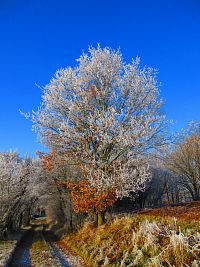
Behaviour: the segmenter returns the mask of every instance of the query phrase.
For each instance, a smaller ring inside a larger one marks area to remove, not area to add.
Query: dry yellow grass
[[[152,267],[171,266],[175,267],[188,266],[196,267],[200,265],[200,235],[198,231],[200,228],[200,223],[197,221],[190,221],[190,222],[179,220],[172,218],[167,218],[142,215],[137,215],[135,216],[129,216],[118,219],[117,218],[98,228],[94,228],[91,224],[87,224],[80,230],[76,233],[64,238],[62,242],[64,247],[65,244],[78,254],[88,263],[93,267],[105,266],[109,267],[113,266],[117,267],[134,266],[140,267],[145,266]]]
[[[166,217],[164,216],[174,217],[178,218],[182,220],[195,220],[200,221],[200,201],[194,201],[196,202],[191,202],[182,204],[177,206],[167,206],[165,207],[147,210],[140,212],[140,214],[143,214],[157,216],[161,216]]]

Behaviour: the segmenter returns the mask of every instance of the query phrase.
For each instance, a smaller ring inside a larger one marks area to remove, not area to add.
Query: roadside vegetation
[[[88,223],[81,229],[77,233],[67,236],[60,242],[61,246],[70,248],[93,267],[104,266],[116,267],[135,266],[139,267],[146,266],[150,267],[165,266],[177,266],[175,267],[190,266],[196,267],[200,266],[200,216],[193,218],[196,220],[188,220],[187,215],[180,218],[170,217],[170,213],[162,212],[162,208],[155,212],[149,212],[149,215],[144,214],[132,215],[119,218],[115,218],[99,228],[95,228],[92,224]],[[173,207],[174,214],[178,214],[181,207]]]

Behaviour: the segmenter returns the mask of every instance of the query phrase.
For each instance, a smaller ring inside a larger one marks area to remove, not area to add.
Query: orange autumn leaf
[[[84,212],[89,212],[90,210],[94,210],[98,212],[103,211],[105,211],[107,207],[111,206],[117,199],[117,198],[114,192],[110,191],[104,192],[98,192],[97,189],[92,186],[91,185],[87,180],[83,180],[81,181],[76,183],[70,182],[63,183],[64,187],[70,190],[73,204],[74,211],[77,213]]]

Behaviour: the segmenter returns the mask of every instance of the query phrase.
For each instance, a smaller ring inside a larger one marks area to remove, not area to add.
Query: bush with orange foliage
[[[105,190],[100,192],[86,180],[82,180],[78,182],[67,181],[65,182],[57,182],[57,185],[68,189],[71,193],[71,199],[73,204],[73,208],[76,213],[87,212],[87,213],[92,212],[94,215],[95,223],[99,225],[105,222],[104,214],[107,208],[112,205],[117,199],[115,192],[111,190]],[[45,171],[49,172],[55,169],[59,161],[59,157],[56,152],[47,153],[37,152],[37,154],[40,158],[42,160],[43,168]]]
[[[92,186],[91,186],[89,182],[85,180],[76,183],[74,182],[67,182],[63,184],[65,187],[71,191],[71,196],[73,203],[73,205],[75,212],[79,213],[80,212],[88,212],[92,210],[96,211],[97,212],[103,212],[116,201],[116,196],[112,191],[104,192],[98,192],[97,189]]]
[[[38,151],[36,153],[42,161],[42,165],[44,170],[47,171],[51,171],[53,168],[53,160],[52,162],[53,155],[51,154],[46,154],[42,152]]]

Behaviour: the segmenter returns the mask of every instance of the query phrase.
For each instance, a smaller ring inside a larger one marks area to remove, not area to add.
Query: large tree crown
[[[145,67],[141,67],[139,58],[134,59],[129,65],[124,62],[121,52],[108,48],[97,47],[97,48],[90,47],[87,54],[83,53],[77,61],[77,66],[73,68],[69,67],[58,70],[48,85],[44,88],[41,105],[38,111],[31,114],[35,129],[39,134],[42,142],[52,150],[61,155],[68,161],[78,163],[85,179],[100,192],[108,189],[115,193],[117,197],[129,196],[133,192],[144,189],[145,183],[150,177],[149,167],[144,154],[157,147],[162,146],[165,141],[165,128],[166,124],[165,117],[162,112],[162,102],[160,98],[155,69]]]
[[[161,111],[162,101],[159,96],[159,92],[156,77],[156,72],[154,69],[145,67],[141,68],[139,58],[137,58],[129,64],[125,64],[120,51],[115,51],[109,48],[102,48],[99,46],[96,48],[90,47],[88,54],[84,54],[77,60],[78,64],[75,68],[68,67],[57,71],[54,77],[51,81],[44,89],[41,106],[37,112],[33,113],[33,119],[36,131],[38,131],[43,142],[47,143],[47,145],[53,149],[55,144],[60,144],[67,149],[77,148],[80,144],[86,143],[90,143],[88,150],[111,149],[107,146],[111,144],[119,150],[129,148],[142,151],[162,144],[165,117]]]

